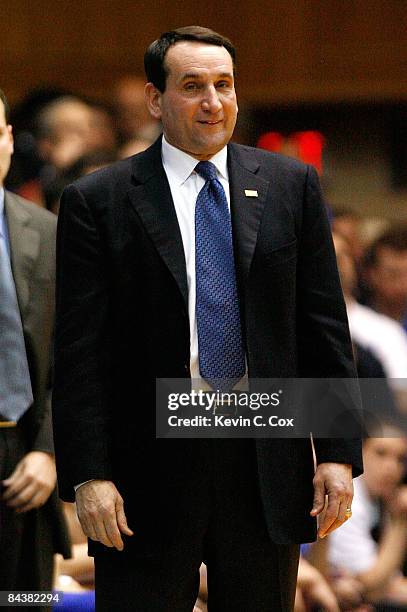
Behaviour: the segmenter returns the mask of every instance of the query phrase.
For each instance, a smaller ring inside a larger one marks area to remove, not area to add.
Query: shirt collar
[[[162,159],[166,170],[170,171],[174,178],[178,181],[181,186],[189,177],[198,163],[197,159],[175,147],[168,142],[163,134],[162,141]],[[213,156],[210,160],[215,166],[219,174],[228,181],[227,160],[227,146],[224,146],[220,151]]]

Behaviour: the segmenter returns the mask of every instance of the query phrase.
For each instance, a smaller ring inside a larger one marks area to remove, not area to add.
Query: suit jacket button
[[[189,373],[189,368],[188,364],[184,364],[184,371],[187,373]]]

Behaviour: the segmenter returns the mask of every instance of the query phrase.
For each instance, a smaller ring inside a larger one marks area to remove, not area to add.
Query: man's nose
[[[204,97],[202,101],[202,106],[203,110],[208,111],[214,114],[220,111],[222,107],[219,97],[218,93],[215,87],[211,86],[205,92]]]

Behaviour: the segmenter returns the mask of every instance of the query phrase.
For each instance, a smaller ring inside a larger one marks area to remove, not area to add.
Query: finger
[[[338,524],[331,527],[328,533],[329,533],[340,526],[344,523],[351,518],[352,514],[351,508],[352,498],[350,498],[342,501],[340,507],[337,520]],[[349,512],[350,509],[350,514]]]
[[[123,515],[124,517],[124,526],[128,528],[126,518],[124,514],[122,497],[118,496],[115,502],[115,507],[113,513],[107,513],[104,517],[104,522],[107,533],[113,545],[117,550],[122,551],[124,547],[124,544],[120,532],[119,517],[122,524],[123,524]]]
[[[51,489],[46,485],[35,480],[31,478],[26,478],[22,484],[22,487],[17,490],[9,490],[7,496],[5,495],[3,499],[11,506],[14,506],[21,502],[26,502],[30,498],[38,494],[46,499],[49,495],[51,493]],[[16,504],[16,500],[20,500]]]
[[[96,541],[97,540],[96,533],[91,522],[83,518],[78,516],[81,526],[83,531],[86,536],[94,541]]]
[[[325,487],[322,481],[314,481],[314,491],[313,506],[311,512],[310,511],[311,516],[315,517],[322,512],[325,506],[326,497],[325,492]]]
[[[338,514],[337,518],[336,519],[331,525],[325,533],[324,537],[328,535],[343,524],[347,519],[346,514],[347,508],[350,507],[348,501],[346,500],[342,500],[339,507]]]
[[[24,513],[29,511],[33,509],[41,507],[46,501],[48,496],[42,491],[36,493],[30,500],[21,506],[19,506],[16,510],[17,513]]]
[[[338,514],[338,518],[341,522],[342,523],[346,521],[350,518],[352,513],[351,508],[352,499],[346,498],[341,503],[340,509]],[[350,514],[349,512],[350,509]]]
[[[106,526],[104,522],[100,517],[97,521],[93,520],[93,525],[96,535],[97,541],[98,541],[107,547],[112,548],[114,545],[108,534]]]
[[[3,499],[7,500],[11,498],[17,494],[27,486],[30,484],[31,480],[26,474],[20,473],[15,477],[3,481],[3,485],[7,488],[6,489],[3,494]]]
[[[36,486],[32,483],[24,487],[24,489],[19,492],[6,500],[6,505],[13,508],[17,508],[29,502],[37,492]]]
[[[14,470],[7,479],[3,480],[3,485],[8,486],[14,482],[16,478],[18,478],[24,471],[24,469],[22,463],[19,463],[15,468]]]
[[[319,585],[312,589],[310,593],[309,592],[310,597],[315,604],[320,604],[321,607],[318,609],[324,610],[324,612],[340,612],[340,609],[338,605],[337,600],[331,589],[328,585],[323,582],[322,581]]]
[[[79,512],[77,509],[77,515],[82,529],[85,535],[89,538],[96,541],[96,535],[92,522],[87,516],[85,513]]]
[[[127,520],[124,510],[123,505],[122,503],[120,508],[116,511],[117,523],[120,531],[124,534],[130,536],[134,535],[134,532],[128,527]]]
[[[115,515],[114,519],[110,516],[105,522],[105,527],[107,534],[112,546],[114,546],[117,550],[121,551],[124,549],[124,545],[119,528],[116,517]]]
[[[328,530],[331,526],[337,519],[339,511],[340,499],[332,494],[328,495],[328,503],[326,511],[320,524],[318,530],[318,535],[321,539],[326,536]]]

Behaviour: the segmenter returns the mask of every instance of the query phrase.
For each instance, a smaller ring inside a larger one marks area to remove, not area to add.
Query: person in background
[[[91,110],[90,133],[88,136],[88,148],[90,153],[97,151],[103,151],[116,156],[118,144],[118,134],[115,121],[114,110],[108,105],[93,101],[89,101],[89,106]]]
[[[407,224],[405,223],[390,228],[376,239],[369,248],[364,261],[364,273],[369,289],[369,305],[377,311],[393,319],[403,326],[407,333]]]
[[[332,229],[334,233],[343,237],[348,243],[350,252],[357,270],[359,269],[363,255],[364,249],[363,241],[361,239],[361,218],[359,214],[346,207],[335,207],[333,208]]]
[[[36,137],[38,150],[42,158],[48,165],[51,178],[57,173],[67,168],[84,155],[90,152],[92,145],[94,117],[91,106],[75,96],[63,96],[52,101],[40,110],[36,122]]]
[[[130,147],[132,143],[136,143],[140,141],[146,141],[151,144],[159,135],[160,131],[160,122],[151,116],[145,103],[144,89],[145,87],[145,79],[139,76],[131,75],[127,75],[119,79],[116,83],[114,89],[114,94],[112,102],[116,115],[116,119],[121,145]]]
[[[353,482],[355,489],[352,518],[344,526],[339,533],[332,533],[328,540],[328,560],[331,566],[334,589],[339,597],[349,606],[356,606],[365,603],[377,604],[384,601],[390,607],[385,609],[407,610],[407,579],[402,575],[401,570],[407,550],[407,486],[401,484],[406,471],[407,459],[407,438],[404,431],[397,422],[378,426],[374,425],[369,432],[370,437],[365,440],[363,446],[364,474]],[[372,530],[381,522],[381,534],[377,543],[372,535]]]
[[[51,422],[49,390],[51,363],[51,342],[54,319],[55,245],[56,219],[54,215],[4,189],[3,184],[9,168],[13,147],[12,127],[8,123],[8,104],[4,94],[0,89],[0,481],[0,590],[50,590],[52,585],[53,557],[56,551],[68,557],[70,551],[62,513],[55,489],[56,477]]]
[[[122,145],[119,149],[118,154],[119,159],[124,159],[131,156],[141,152],[147,149],[152,143],[148,139],[135,138]]]
[[[44,195],[46,208],[55,214],[58,214],[59,210],[61,196],[65,187],[80,177],[105,167],[117,161],[117,157],[115,153],[104,149],[97,150],[76,160],[73,164],[57,175],[54,180],[50,181],[44,188]]]
[[[294,612],[306,612],[310,607],[319,609],[325,612],[339,612],[340,608],[336,597],[329,583],[322,574],[306,559],[300,556],[297,583],[297,588]]]
[[[400,324],[389,317],[357,302],[354,296],[356,284],[356,272],[354,263],[348,243],[344,238],[334,232],[334,242],[340,276],[347,309],[350,330],[352,339],[363,348],[371,351],[382,365],[388,379],[388,383],[397,396],[399,406],[403,411],[407,409],[407,338]]]

